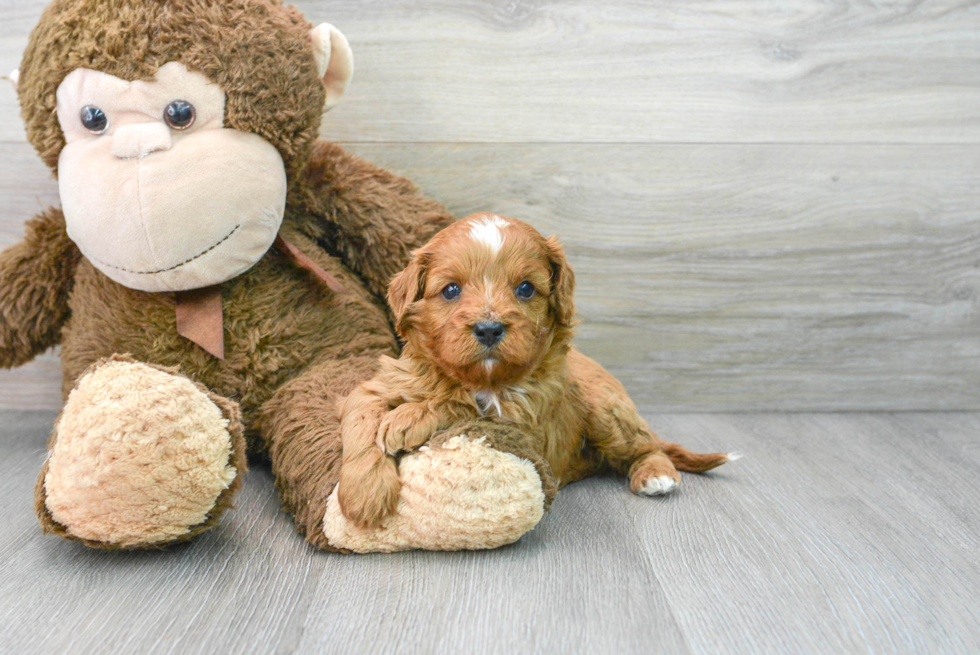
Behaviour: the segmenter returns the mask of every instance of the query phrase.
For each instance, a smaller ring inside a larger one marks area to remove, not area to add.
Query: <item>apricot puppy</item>
[[[518,425],[551,467],[559,486],[577,480],[607,465],[629,476],[632,491],[653,496],[673,492],[680,480],[678,469],[701,473],[733,459],[729,454],[697,454],[657,438],[642,418],[621,384],[597,363],[571,347],[575,312],[573,302],[574,276],[555,237],[545,238],[523,221],[480,213],[446,227],[415,253],[413,261],[390,284],[387,298],[396,318],[397,330],[406,343],[400,358],[382,357],[378,376],[360,385],[340,407],[343,456],[337,499],[346,518],[361,526],[375,526],[396,510],[400,491],[396,455],[420,447],[436,432],[464,420],[487,416]]]

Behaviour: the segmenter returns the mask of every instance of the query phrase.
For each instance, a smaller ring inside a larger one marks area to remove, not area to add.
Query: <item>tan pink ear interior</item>
[[[353,73],[353,55],[346,37],[330,23],[321,23],[310,32],[316,58],[319,73],[322,79],[327,94],[324,111],[328,111],[336,106],[348,89]]]

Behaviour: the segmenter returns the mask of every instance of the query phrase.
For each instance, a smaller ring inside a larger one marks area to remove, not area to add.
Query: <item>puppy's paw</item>
[[[660,454],[655,454],[638,461],[633,466],[630,471],[630,487],[633,492],[641,495],[652,496],[664,495],[673,492],[680,483],[680,476],[673,464],[667,457]]]
[[[675,480],[668,476],[661,476],[657,477],[652,477],[645,482],[636,492],[642,495],[651,496],[664,495],[672,492],[677,488],[678,484]]]
[[[386,413],[378,427],[377,446],[390,455],[394,455],[401,451],[407,451],[414,450],[425,444],[438,428],[438,418],[422,403],[405,403]]]
[[[398,506],[401,485],[396,464],[391,457],[381,456],[378,461],[361,473],[356,463],[342,467],[337,493],[339,505],[344,516],[356,525],[362,527],[376,527],[387,517],[395,512]]]

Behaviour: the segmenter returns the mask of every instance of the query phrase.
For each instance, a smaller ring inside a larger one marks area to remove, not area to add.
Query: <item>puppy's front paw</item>
[[[338,488],[338,500],[342,514],[359,527],[375,527],[397,510],[401,486],[396,465],[393,459],[379,454],[379,460],[362,472],[357,470],[361,468],[355,463],[342,467]]]
[[[401,451],[407,451],[416,449],[425,444],[438,428],[438,419],[423,403],[405,403],[386,413],[378,428],[377,445],[388,454],[393,455]]]

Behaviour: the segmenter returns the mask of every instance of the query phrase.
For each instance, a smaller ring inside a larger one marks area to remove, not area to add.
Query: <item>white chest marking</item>
[[[491,391],[480,391],[473,394],[482,416],[488,414],[491,408],[495,409],[498,415],[502,417],[502,409],[500,400],[497,394]]]
[[[502,229],[509,226],[509,222],[499,216],[491,215],[474,221],[469,231],[469,236],[474,240],[485,245],[495,254],[501,249],[504,241],[504,235]]]

